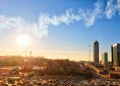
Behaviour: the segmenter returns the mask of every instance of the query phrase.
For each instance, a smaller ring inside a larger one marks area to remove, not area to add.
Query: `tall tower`
[[[107,64],[108,66],[108,54],[109,53],[106,52],[102,53],[102,65],[106,66]]]
[[[99,45],[98,41],[95,41],[93,47],[94,45],[93,54],[93,59],[94,63],[99,63]]]
[[[114,65],[113,56],[113,44],[111,47],[111,59],[112,65]]]
[[[112,59],[113,66],[118,67],[120,67],[120,44],[113,44],[111,48],[112,52],[111,50],[112,56],[111,55]]]

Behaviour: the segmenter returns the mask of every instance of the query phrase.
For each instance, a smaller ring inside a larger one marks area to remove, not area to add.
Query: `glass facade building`
[[[113,66],[118,67],[120,67],[120,44],[115,44],[111,46],[111,51],[112,55],[111,56],[112,58],[112,62]]]
[[[104,52],[106,53],[102,53],[102,63],[104,66],[108,65],[108,53]]]
[[[99,63],[99,45],[98,41],[95,41],[93,47],[94,45],[93,50],[93,59],[94,63]]]

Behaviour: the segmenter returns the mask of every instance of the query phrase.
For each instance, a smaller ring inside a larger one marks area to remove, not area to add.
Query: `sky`
[[[120,34],[120,0],[0,0],[0,55],[21,55],[25,56],[25,55],[29,56],[29,52],[32,51],[32,55],[35,56],[43,56],[47,58],[54,59],[68,59],[77,61],[84,60],[88,61],[89,59],[89,53],[90,55],[90,59],[92,62],[93,58],[93,42],[97,40],[99,42],[100,52],[100,60],[101,58],[101,53],[104,52],[108,52],[109,56],[109,61],[111,58],[111,45],[115,43],[120,43],[119,32]],[[26,44],[26,40],[27,38],[27,42]],[[89,51],[90,48],[90,53]],[[26,52],[27,49],[27,54]]]

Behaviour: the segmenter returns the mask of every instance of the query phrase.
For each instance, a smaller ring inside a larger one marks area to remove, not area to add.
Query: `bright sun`
[[[18,44],[21,46],[26,46],[30,44],[30,37],[27,35],[19,35],[17,39]]]

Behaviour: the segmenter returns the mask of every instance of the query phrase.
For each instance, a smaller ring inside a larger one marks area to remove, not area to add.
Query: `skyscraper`
[[[93,47],[94,45],[93,54],[93,59],[94,63],[99,63],[99,45],[98,41],[95,41]]]
[[[108,53],[104,52],[106,53],[102,53],[102,63],[105,67],[108,63]]]
[[[118,67],[120,67],[120,44],[114,44],[111,46],[111,50],[112,56],[111,55],[112,59],[113,66]]]
[[[113,44],[111,47],[111,59],[112,65],[114,65],[113,56]]]

